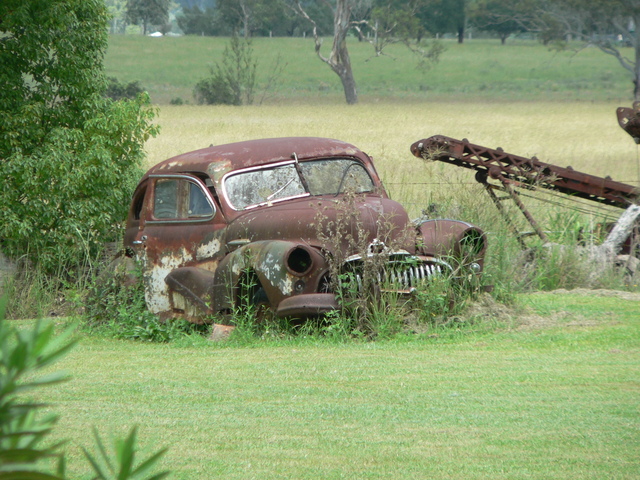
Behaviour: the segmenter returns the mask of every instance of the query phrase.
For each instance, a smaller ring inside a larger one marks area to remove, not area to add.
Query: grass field
[[[532,40],[511,40],[503,47],[498,40],[470,40],[461,45],[444,39],[445,50],[437,64],[426,72],[416,69],[416,59],[402,45],[392,45],[385,56],[374,58],[372,46],[352,40],[348,44],[358,90],[362,100],[374,101],[387,98],[398,99],[462,101],[477,100],[519,101],[523,100],[584,101],[608,101],[629,103],[632,95],[631,77],[613,58],[593,48],[556,52]],[[155,38],[129,35],[111,36],[105,63],[107,74],[127,82],[137,80],[148,90],[154,103],[167,105],[170,100],[179,98],[187,102],[193,102],[192,93],[194,85],[209,73],[210,67],[222,61],[222,53],[229,39],[213,37],[173,37]],[[267,92],[266,103],[278,103],[296,100],[345,101],[338,77],[314,54],[313,39],[289,38],[255,38],[253,42],[254,58],[258,61],[257,76],[257,100],[261,99],[279,54],[286,65],[274,88]],[[632,52],[623,50],[623,54],[633,58]],[[325,39],[326,50],[331,44],[331,39]]]
[[[401,479],[637,479],[640,468],[640,343],[639,300],[571,294],[539,294],[520,297],[521,309],[507,314],[496,304],[496,320],[484,319],[481,323],[391,342],[334,344],[318,340],[258,341],[252,344],[213,344],[197,338],[170,345],[134,343],[87,337],[59,365],[72,373],[74,380],[49,390],[46,399],[62,417],[54,435],[71,440],[67,448],[73,478],[81,478],[81,446],[91,446],[88,433],[94,424],[102,433],[124,434],[134,423],[139,425],[142,444],[171,447],[162,466],[173,470],[175,479],[282,479]]]

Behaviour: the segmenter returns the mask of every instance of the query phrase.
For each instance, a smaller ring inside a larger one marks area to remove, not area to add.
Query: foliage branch
[[[41,373],[63,357],[76,343],[71,337],[75,326],[68,327],[63,333],[56,335],[54,324],[38,320],[32,328],[18,329],[4,318],[4,310],[6,299],[2,298],[0,302],[0,480],[26,479],[33,480],[63,480],[67,477],[65,455],[62,449],[64,442],[51,443],[48,438],[58,418],[55,414],[40,415],[41,409],[47,405],[23,399],[23,395],[69,379],[65,372]],[[98,433],[94,430],[95,439],[100,455],[96,457],[84,449],[85,454],[95,474],[94,478],[104,480],[159,480],[167,476],[169,472],[153,473],[158,461],[166,450],[161,450],[141,461],[136,461],[136,426],[124,440],[116,439],[114,443],[114,454],[108,453]]]
[[[10,0],[0,4],[0,76],[4,91],[0,98],[0,205],[0,248],[11,257],[25,256],[48,272],[72,264],[87,254],[95,254],[105,242],[118,239],[130,196],[144,156],[143,144],[157,129],[151,123],[155,113],[149,106],[148,96],[142,95],[133,100],[116,102],[103,96],[106,86],[102,65],[107,45],[107,15],[104,3],[98,0]]]

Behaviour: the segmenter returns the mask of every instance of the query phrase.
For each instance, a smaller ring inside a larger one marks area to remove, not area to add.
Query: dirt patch
[[[528,307],[520,305],[514,306],[506,305],[498,302],[487,293],[469,305],[465,311],[464,316],[475,321],[493,320],[501,322],[509,328],[520,330],[530,330],[560,326],[569,327],[593,327],[602,323],[602,319],[596,320],[575,313],[562,311],[541,315],[534,312]],[[640,294],[634,293],[610,290],[594,290],[582,289],[580,290],[559,290],[546,293],[561,294],[573,294],[589,296],[616,296],[629,300],[640,301]]]
[[[561,289],[550,291],[551,292],[535,292],[538,293],[546,293],[564,295],[569,294],[596,297],[615,297],[632,301],[640,301],[640,292],[630,292],[614,290],[600,289],[575,289],[571,290]]]

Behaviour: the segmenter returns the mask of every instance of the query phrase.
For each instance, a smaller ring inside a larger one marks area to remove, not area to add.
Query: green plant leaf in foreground
[[[87,449],[83,448],[84,454],[92,466],[96,475],[93,478],[97,480],[158,480],[167,476],[169,472],[165,471],[152,475],[148,476],[150,472],[154,467],[157,462],[165,453],[166,449],[160,450],[141,462],[138,466],[134,466],[135,460],[137,427],[133,427],[128,436],[124,439],[115,439],[113,447],[117,464],[115,466],[107,450],[95,427],[93,432],[99,454],[98,458],[94,457]]]
[[[44,405],[40,403],[28,402],[18,398],[19,394],[34,388],[61,382],[69,378],[63,372],[47,374],[39,377],[34,375],[60,358],[76,343],[70,338],[75,326],[71,326],[60,335],[54,337],[54,326],[49,323],[38,321],[33,328],[26,330],[19,330],[4,319],[4,306],[7,300],[3,298],[0,302],[0,480],[26,478],[37,480],[41,478],[51,479],[63,478],[64,466],[60,449],[62,442],[46,445],[45,438],[51,431],[57,419],[55,415],[38,416],[38,412]],[[50,465],[42,465],[46,460],[58,459],[57,473],[49,473]]]
[[[76,326],[67,327],[62,334],[55,335],[54,324],[38,320],[32,328],[20,329],[4,319],[4,308],[7,298],[0,298],[0,480],[62,480],[66,478],[64,453],[61,448],[64,442],[48,444],[46,440],[57,420],[55,415],[38,415],[40,410],[45,404],[22,400],[18,395],[28,390],[64,381],[70,378],[64,372],[50,373],[43,376],[36,376],[41,370],[57,361],[75,345],[76,341],[70,338]],[[86,455],[96,474],[95,479],[140,480],[153,480],[167,477],[168,472],[147,476],[166,450],[161,450],[142,462],[136,468],[134,464],[136,449],[136,427],[133,427],[127,439],[115,441],[115,463],[111,460],[96,430],[94,432],[102,463],[98,463],[85,449]]]

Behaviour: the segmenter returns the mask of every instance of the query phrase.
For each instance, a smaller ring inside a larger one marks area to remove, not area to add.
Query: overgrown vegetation
[[[120,81],[114,77],[108,77],[108,85],[105,94],[105,96],[115,101],[126,99],[130,100],[134,100],[146,90],[141,86],[139,81],[134,81],[126,83]]]
[[[85,320],[84,325],[89,331],[114,338],[143,341],[166,342],[195,333],[205,333],[209,330],[207,326],[196,325],[181,319],[170,319],[162,322],[158,317],[147,310],[144,294],[144,286],[140,269],[131,261],[115,261],[102,271],[100,276],[89,286],[86,299],[82,299],[84,306],[83,316]]]
[[[72,281],[78,279],[77,268],[97,255],[105,242],[119,240],[129,198],[140,171],[144,142],[158,131],[151,123],[156,111],[149,108],[149,98],[143,94],[132,100],[115,102],[103,96],[107,84],[102,68],[102,59],[107,46],[105,3],[97,0],[68,0],[57,2],[31,0],[27,2],[4,2],[0,8],[0,27],[3,37],[0,47],[4,93],[0,98],[0,201],[0,235],[2,252],[15,259],[23,257],[47,274],[61,278],[68,273]]]

